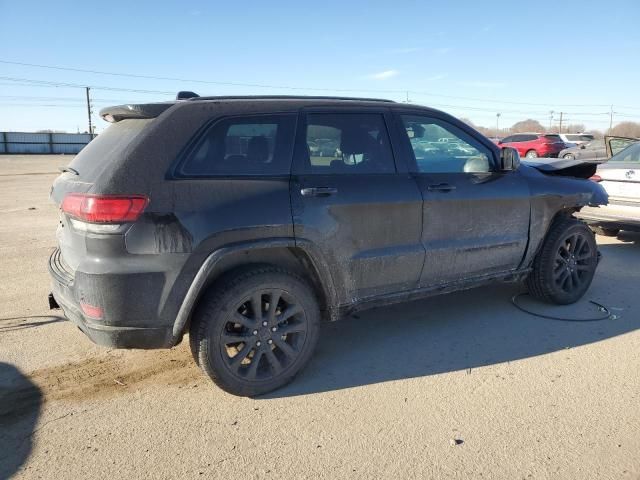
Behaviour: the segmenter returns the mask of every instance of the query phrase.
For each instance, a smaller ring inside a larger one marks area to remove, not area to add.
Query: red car
[[[517,149],[521,157],[531,158],[542,157],[550,157],[557,158],[560,151],[572,145],[568,145],[562,140],[558,134],[519,133],[504,138],[498,142],[498,146],[503,147],[511,147]]]

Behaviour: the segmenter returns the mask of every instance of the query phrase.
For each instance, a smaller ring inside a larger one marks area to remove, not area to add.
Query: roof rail
[[[188,98],[189,101],[212,100],[333,100],[356,101],[382,102],[387,103],[395,103],[393,100],[374,98],[346,97],[336,96],[313,96],[291,95],[249,95],[245,96],[239,95],[234,95],[232,96],[205,96]]]

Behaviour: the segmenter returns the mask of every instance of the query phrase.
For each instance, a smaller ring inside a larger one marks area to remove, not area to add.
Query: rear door
[[[402,291],[416,287],[424,259],[424,249],[421,241],[422,223],[422,197],[415,181],[402,166],[397,170],[387,126],[391,119],[387,109],[325,109],[307,110],[302,113],[299,122],[291,190],[294,230],[297,242],[309,243],[319,250],[329,266],[342,302],[347,303],[359,298]]]
[[[518,172],[498,172],[494,151],[479,138],[450,122],[448,118],[408,112],[399,116],[398,122],[404,134],[405,151],[424,199],[422,241],[426,251],[425,264],[420,281],[420,286],[431,286],[459,281],[477,276],[516,269],[522,260],[527,245],[530,209],[528,183]],[[438,138],[449,138],[448,142],[437,142]],[[429,149],[417,147],[429,143]]]

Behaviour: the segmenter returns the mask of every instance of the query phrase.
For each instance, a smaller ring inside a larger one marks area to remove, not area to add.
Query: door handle
[[[337,188],[331,187],[309,187],[305,188],[301,188],[300,192],[302,196],[306,196],[325,197],[337,194],[338,191]]]
[[[448,192],[456,189],[456,187],[447,183],[441,183],[439,184],[429,185],[427,188],[428,191],[435,191]]]

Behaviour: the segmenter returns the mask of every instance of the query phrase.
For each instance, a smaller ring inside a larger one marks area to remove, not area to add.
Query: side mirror
[[[501,149],[500,158],[500,171],[514,171],[518,169],[520,165],[520,157],[518,152],[515,148],[509,147],[505,147]]]
[[[580,147],[580,149],[586,149],[586,146],[583,144],[581,144]]]

